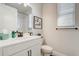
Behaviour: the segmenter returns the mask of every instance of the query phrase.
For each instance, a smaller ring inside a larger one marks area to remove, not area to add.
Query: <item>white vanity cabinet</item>
[[[0,52],[0,55],[3,55],[3,56],[40,56],[41,55],[41,45],[42,45],[42,38],[41,37],[33,37],[33,38],[26,39],[24,38],[25,39],[21,38],[21,39],[14,39],[14,40],[11,40],[8,42],[7,39],[6,42],[3,42],[3,44],[5,44],[5,46],[1,46],[0,48],[2,49],[0,51],[2,51]],[[10,41],[11,41],[11,42]],[[9,42],[10,42],[10,43]],[[6,43],[6,44],[5,43]]]
[[[29,48],[16,53],[13,55],[11,56],[40,56],[41,54],[41,48],[40,50],[41,46],[38,44],[34,46]]]
[[[35,45],[31,46],[30,47],[23,50],[14,54],[13,56],[40,56],[41,54],[41,41],[40,40],[42,39],[38,39],[39,41],[39,43],[34,42],[34,43],[29,43],[32,44],[33,44]],[[34,44],[35,43],[37,43],[35,44]]]

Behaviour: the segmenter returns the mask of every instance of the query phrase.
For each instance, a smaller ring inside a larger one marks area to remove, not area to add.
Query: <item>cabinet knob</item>
[[[32,51],[30,49],[30,56],[32,56]]]
[[[28,53],[28,56],[30,56],[29,50],[27,53]]]

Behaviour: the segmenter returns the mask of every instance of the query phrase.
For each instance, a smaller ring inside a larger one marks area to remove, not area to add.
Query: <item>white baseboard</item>
[[[53,51],[53,55],[56,56],[68,56],[62,53],[57,51]]]

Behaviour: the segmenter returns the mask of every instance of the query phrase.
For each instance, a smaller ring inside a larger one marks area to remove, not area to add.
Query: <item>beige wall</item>
[[[43,27],[44,36],[46,40],[48,45],[52,46],[54,49],[54,50],[58,51],[67,55],[79,55],[79,30],[68,29],[67,31],[66,29],[60,30],[56,30],[57,20],[57,10],[56,12],[57,8],[56,10],[56,4],[52,3],[54,4],[43,4],[43,25],[44,29]],[[76,9],[77,7],[76,12],[76,26],[79,27],[79,6],[77,3],[76,5]]]
[[[32,14],[30,15],[34,16],[37,16],[42,18],[42,4],[40,3],[31,3],[30,5],[32,8]],[[36,35],[38,33],[42,33],[42,30],[40,29],[32,29],[33,34]],[[33,18],[32,17],[32,19],[33,19]],[[33,21],[32,20],[32,22],[33,22]],[[32,25],[32,27],[33,27],[33,26]]]

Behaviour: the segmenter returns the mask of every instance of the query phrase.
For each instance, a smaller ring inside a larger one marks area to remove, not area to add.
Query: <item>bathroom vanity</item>
[[[5,3],[7,4],[0,4],[0,20],[1,18],[0,23],[0,33],[7,34],[8,34],[7,36],[10,37],[8,35],[12,32],[14,35],[14,32],[11,31],[16,31],[17,31],[17,30],[25,33],[29,32],[28,28],[29,30],[29,18],[30,20],[29,15],[31,13],[32,9],[30,6],[25,7],[16,3],[9,4]],[[5,37],[5,36],[1,34],[1,38],[2,36],[6,39],[4,40],[1,39],[0,42],[0,56],[37,56],[42,55],[39,53],[41,53],[40,49],[41,49],[42,42],[42,38],[39,36],[30,36],[20,37],[22,36],[15,38],[15,34],[14,36],[13,34],[13,38],[8,38],[10,39],[6,38]]]
[[[41,51],[42,39],[40,36],[30,36],[28,37],[22,37],[16,38],[14,39],[10,38],[6,40],[1,40],[0,43],[0,55],[3,56],[40,56],[41,55]]]

